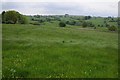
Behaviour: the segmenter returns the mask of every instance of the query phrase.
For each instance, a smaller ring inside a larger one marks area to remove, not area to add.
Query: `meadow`
[[[3,39],[2,57],[3,65],[2,63],[3,69],[2,77],[5,78],[5,77],[10,78],[12,77],[17,78],[117,78],[118,76],[118,36],[117,32],[113,32],[109,31],[106,27],[102,27],[94,29],[92,28],[82,28],[81,26],[77,26],[67,25],[67,27],[59,27],[58,22],[59,21],[53,21],[51,22],[45,22],[44,25],[21,24],[3,24],[2,31],[3,36],[2,41]]]

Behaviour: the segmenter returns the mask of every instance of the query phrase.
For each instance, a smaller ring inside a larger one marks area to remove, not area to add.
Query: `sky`
[[[75,15],[82,15],[99,16],[116,16],[114,17],[118,16],[118,4],[119,0],[2,0],[2,10],[0,10],[0,12],[9,10],[14,10],[18,11],[22,14],[27,15],[38,15],[36,14],[45,15],[62,15],[66,14]]]

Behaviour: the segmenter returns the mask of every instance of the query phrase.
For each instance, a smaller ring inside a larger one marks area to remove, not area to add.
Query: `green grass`
[[[5,77],[14,77],[41,78],[69,78],[116,78],[118,75],[117,68],[118,70],[118,37],[117,39],[118,34],[114,32],[103,31],[87,29],[83,29],[78,27],[74,27],[68,26],[64,28],[62,28],[58,27],[57,23],[45,23],[45,25],[38,26],[32,25],[24,25],[14,24],[16,25],[8,24],[3,24],[3,52],[2,56],[3,66],[3,72],[2,76]]]
[[[118,26],[117,22],[109,22],[109,20],[103,20],[105,19],[101,17],[102,18],[93,18],[95,17],[92,18],[88,20],[85,21],[88,21],[92,22],[97,28],[99,24],[100,25],[103,25],[105,28],[105,24],[104,21],[106,21],[107,24],[116,26],[117,28]],[[115,20],[117,19],[115,18],[114,18]]]

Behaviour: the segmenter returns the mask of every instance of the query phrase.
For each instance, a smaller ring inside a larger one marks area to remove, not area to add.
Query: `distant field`
[[[73,27],[68,25],[65,28],[59,27],[57,22],[49,23],[46,22],[45,24],[40,26],[35,25],[7,24],[3,24],[3,52],[2,56],[3,66],[3,77],[14,77],[41,78],[51,78],[49,77],[56,78],[107,78],[117,78],[118,76],[118,36],[117,32],[111,32],[109,31],[105,28],[97,28],[96,30],[88,28],[83,28],[76,26]]]

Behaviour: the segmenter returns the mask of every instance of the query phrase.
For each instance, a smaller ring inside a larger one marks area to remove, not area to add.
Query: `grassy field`
[[[13,77],[38,78],[89,78],[114,78],[118,77],[118,34],[115,32],[110,32],[106,29],[105,28],[100,30],[98,29],[95,30],[93,29],[77,27],[77,26],[71,27],[73,26],[68,26],[64,28],[58,27],[57,23],[45,23],[44,25],[38,26],[33,25],[7,24],[3,24],[3,52],[2,56],[3,62],[3,72],[2,76],[5,77]]]

